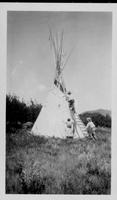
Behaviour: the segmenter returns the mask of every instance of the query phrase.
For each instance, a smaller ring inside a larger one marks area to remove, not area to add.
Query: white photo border
[[[117,4],[110,4],[112,3],[104,4],[96,4],[88,3],[84,4],[80,3],[76,4],[72,3],[35,3],[0,3],[0,59],[0,105],[0,132],[1,134],[0,145],[0,194],[1,200],[8,199],[8,200],[19,199],[25,200],[26,199],[30,200],[35,199],[59,199],[63,198],[68,199],[74,198],[72,199],[93,199],[93,200],[97,199],[101,200],[102,199],[117,199],[117,179],[116,181],[117,173],[117,158],[116,154],[117,144],[117,136],[116,132],[117,128],[117,121],[116,123],[117,115],[117,108],[116,104],[117,100],[117,65],[116,67],[117,61]],[[5,194],[5,143],[6,145],[5,138],[5,121],[6,89],[6,72],[7,66],[6,68],[7,60],[7,11],[58,11],[56,12],[63,11],[67,11],[71,12],[75,11],[90,12],[112,12],[112,94],[111,92],[112,107],[112,152],[111,150],[112,155],[111,170],[112,174],[111,185],[111,195],[23,195],[15,194],[13,195],[9,194]]]

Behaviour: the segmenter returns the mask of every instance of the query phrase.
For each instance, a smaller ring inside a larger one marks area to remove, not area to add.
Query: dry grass
[[[101,128],[97,130],[97,141],[94,141],[88,138],[77,140],[64,140],[53,138],[45,139],[47,138],[36,136],[32,136],[26,131],[21,130],[16,132],[15,134],[7,133],[6,140],[7,140],[6,151],[6,193],[33,194],[110,194],[111,186],[111,133],[109,129],[101,129]]]

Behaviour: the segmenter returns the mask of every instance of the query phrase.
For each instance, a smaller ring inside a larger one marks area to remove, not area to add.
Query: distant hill
[[[109,115],[111,118],[111,111],[106,109],[95,109],[97,110],[87,111],[80,114],[90,113],[93,114],[94,113],[98,113],[104,116]]]

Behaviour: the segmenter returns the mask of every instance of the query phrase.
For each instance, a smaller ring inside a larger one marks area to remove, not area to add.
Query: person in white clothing
[[[96,136],[95,132],[96,128],[94,123],[93,123],[91,118],[89,116],[87,119],[87,123],[88,122],[86,127],[87,131],[89,134],[89,136],[95,140],[96,140]]]
[[[74,123],[73,122],[69,117],[66,122],[66,126],[67,138],[73,138],[74,130]]]

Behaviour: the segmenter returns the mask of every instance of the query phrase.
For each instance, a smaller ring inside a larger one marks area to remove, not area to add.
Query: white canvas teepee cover
[[[47,99],[44,105],[43,106],[41,111],[32,129],[32,133],[35,135],[43,135],[47,137],[49,136],[52,137],[52,136],[62,138],[66,138],[67,135],[66,122],[68,118],[71,118],[68,102],[66,101],[64,93],[63,93],[56,87],[53,88],[48,95]],[[78,133],[75,133],[75,137],[84,137],[79,127],[78,129]],[[79,133],[79,136],[78,135]]]
[[[42,109],[34,125],[32,130],[33,134],[38,135],[51,136],[60,137],[64,138],[65,136],[65,123],[66,119],[70,117],[69,109],[67,104],[65,100],[64,94],[57,88],[55,87],[54,89],[49,92],[51,93],[49,93],[46,101],[42,108]]]

